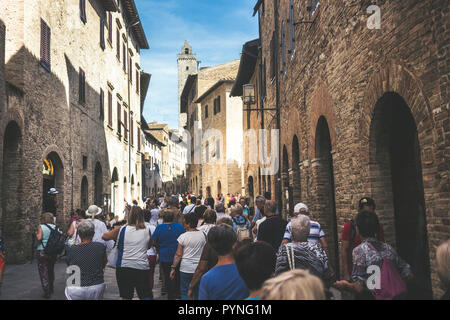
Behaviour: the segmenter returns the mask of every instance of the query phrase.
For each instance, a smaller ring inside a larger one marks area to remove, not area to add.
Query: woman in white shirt
[[[187,294],[190,283],[200,260],[204,245],[206,244],[206,235],[204,231],[199,231],[196,227],[198,223],[198,217],[196,217],[195,213],[189,213],[184,216],[186,233],[182,234],[178,239],[178,248],[175,255],[170,275],[171,279],[175,278],[176,269],[181,260],[180,271],[180,284],[181,300],[188,300]]]
[[[116,277],[121,298],[125,300],[133,300],[135,288],[140,300],[152,300],[153,296],[149,281],[149,262],[147,254],[148,249],[152,247],[151,234],[150,230],[145,224],[143,210],[139,207],[132,207],[130,211],[128,225],[117,228],[110,232],[104,234],[102,238],[106,241],[111,240],[116,240],[119,251],[116,272]]]

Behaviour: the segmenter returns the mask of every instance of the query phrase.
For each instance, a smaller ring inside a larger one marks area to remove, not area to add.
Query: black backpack
[[[49,225],[45,224],[46,227],[50,229],[50,234],[45,247],[44,248],[44,253],[47,255],[58,255],[62,253],[65,247],[65,242],[66,240],[64,235],[59,231],[57,227],[54,228],[56,229],[52,229]]]

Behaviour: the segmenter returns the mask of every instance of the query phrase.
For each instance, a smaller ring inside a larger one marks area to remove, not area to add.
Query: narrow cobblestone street
[[[6,266],[4,275],[3,284],[1,290],[0,300],[44,300],[36,260],[29,264]],[[55,292],[50,300],[67,300],[64,293],[66,277],[65,275],[66,265],[63,261],[59,261],[55,266]],[[104,277],[107,288],[104,294],[104,300],[120,300],[119,291],[116,280],[115,270],[110,268],[106,268]],[[157,266],[155,272],[155,287],[153,291],[155,300],[164,300],[161,296],[161,283],[159,280],[159,266]],[[138,299],[136,294],[134,299]]]

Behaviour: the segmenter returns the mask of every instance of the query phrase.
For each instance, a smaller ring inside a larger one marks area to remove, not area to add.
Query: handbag
[[[77,244],[78,236],[77,231],[78,233],[78,223],[75,221],[73,222],[75,231],[74,235],[71,236],[73,237],[68,238],[66,242],[66,246],[69,247],[73,246]]]
[[[114,247],[108,255],[107,260],[107,267],[113,268],[114,269],[118,267],[120,267],[123,253],[124,238],[125,234],[126,226],[124,226],[120,231],[118,240],[115,245]],[[119,260],[120,257],[120,262]]]

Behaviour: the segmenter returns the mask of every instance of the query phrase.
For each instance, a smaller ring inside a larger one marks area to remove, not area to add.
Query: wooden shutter
[[[99,115],[101,120],[104,119],[104,93],[103,89],[100,89],[100,104]]]
[[[108,123],[111,128],[112,126],[112,121],[113,123],[112,116],[112,93],[108,91]]]
[[[217,101],[217,106],[218,104],[217,110],[218,108],[218,113],[222,112],[221,111],[221,106],[220,102],[221,104],[220,96],[218,96]]]
[[[86,15],[86,1],[84,0],[80,0],[80,16],[81,20],[85,23],[87,22]]]
[[[41,63],[49,72],[50,70],[51,63],[50,56],[50,42],[51,34],[50,29],[43,19],[41,19]]]
[[[108,40],[111,45],[112,43],[112,24],[113,26],[112,17],[112,13],[110,12],[108,12]]]
[[[130,121],[130,139],[131,145],[134,145],[134,122],[132,121]]]
[[[103,18],[100,21],[100,46],[104,51],[105,47],[105,40],[104,36],[105,22]]]
[[[125,140],[128,140],[128,125],[127,116],[127,112],[128,111],[124,110],[124,117],[123,121],[124,129],[124,136]]]
[[[120,49],[121,51],[120,46],[120,31],[121,30],[117,29],[116,34],[116,38],[117,38],[116,40],[117,44],[116,42],[117,47],[116,52],[117,50],[116,55],[118,60],[120,61]]]
[[[120,136],[121,134],[121,106],[119,102],[117,104],[117,124],[118,128],[117,129]]]

